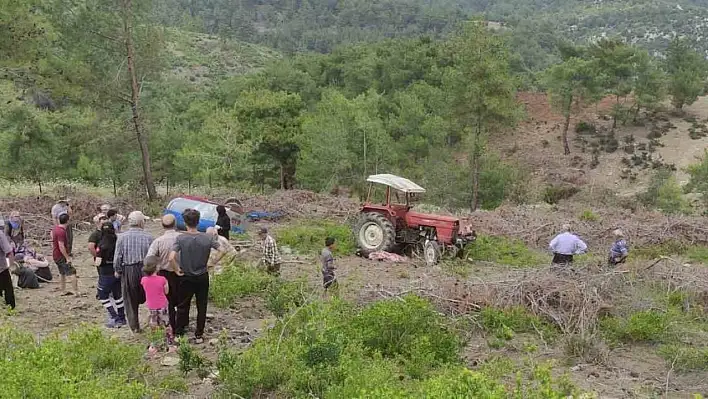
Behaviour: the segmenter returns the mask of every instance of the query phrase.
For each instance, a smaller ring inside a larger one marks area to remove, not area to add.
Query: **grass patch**
[[[541,264],[547,263],[547,257],[536,251],[528,247],[520,240],[497,236],[480,235],[474,243],[469,246],[466,256],[475,260],[491,262],[505,265],[521,267],[524,266],[535,266]]]
[[[644,246],[640,246],[632,249],[631,256],[644,259],[655,259],[661,256],[680,255],[685,254],[689,247],[686,245],[677,241],[672,240],[659,244]]]
[[[595,214],[592,210],[588,209],[586,209],[580,214],[579,219],[579,220],[589,222],[594,222],[599,220],[599,216]]]
[[[708,247],[704,246],[692,246],[686,250],[686,255],[688,259],[694,262],[700,262],[698,263],[708,264]]]
[[[708,371],[708,347],[698,347],[682,344],[672,344],[668,345],[662,345],[657,352],[666,360],[668,364],[672,364],[676,370],[683,371]]]
[[[224,308],[234,305],[239,298],[254,296],[264,297],[266,304],[266,308],[276,316],[281,317],[295,308],[304,305],[310,295],[310,291],[305,280],[287,281],[274,277],[259,269],[235,262],[224,268],[223,272],[215,276],[210,285],[210,299],[218,307]]]
[[[144,347],[137,345],[129,345],[104,335],[98,328],[81,328],[69,333],[66,338],[52,336],[36,342],[34,335],[9,327],[2,327],[0,333],[0,387],[3,398],[90,398],[107,397],[136,398],[151,397],[157,393],[158,388],[148,386],[143,376],[152,374],[150,368],[142,359]]]
[[[298,252],[310,254],[319,253],[324,247],[324,242],[327,237],[333,237],[336,241],[336,246],[335,255],[352,255],[356,250],[356,244],[352,232],[351,227],[347,225],[324,220],[306,220],[290,226],[280,228],[276,230],[277,241],[280,246],[287,246]]]
[[[209,293],[211,301],[217,306],[222,308],[230,306],[238,299],[253,295],[261,294],[267,290],[275,281],[274,277],[254,267],[250,267],[240,263],[235,262],[225,267],[221,274],[215,275],[211,281]]]
[[[496,341],[492,341],[492,346],[503,346],[502,341],[507,341],[513,339],[515,333],[541,333],[543,340],[549,340],[557,336],[557,330],[551,325],[537,316],[530,313],[524,308],[519,306],[506,309],[501,309],[490,307],[483,308],[479,314],[478,320],[483,328],[488,332],[494,335]]]
[[[652,343],[659,342],[663,342],[668,338],[670,319],[668,313],[656,310],[647,310],[633,313],[627,317],[607,317],[602,319],[599,324],[601,330],[607,339],[611,342],[623,342],[627,343],[638,342],[647,342]]]
[[[470,371],[463,366],[460,357],[463,342],[454,331],[453,324],[424,300],[415,296],[407,296],[400,299],[382,301],[359,308],[340,299],[311,302],[291,313],[262,335],[247,349],[241,353],[221,347],[218,363],[221,393],[227,396],[252,397],[256,394],[277,397],[364,398],[418,398],[509,397],[515,393],[527,397],[564,397],[568,394],[565,384],[554,382],[550,375],[550,368],[531,367],[519,377],[517,385],[509,389],[496,377],[499,373],[519,371],[508,365],[500,364],[497,370]]]

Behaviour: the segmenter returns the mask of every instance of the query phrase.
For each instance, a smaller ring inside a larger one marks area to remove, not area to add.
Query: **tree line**
[[[622,124],[642,110],[657,106],[668,94],[677,108],[690,103],[703,91],[706,67],[704,59],[683,40],[672,41],[665,60],[654,59],[646,51],[613,38],[578,47],[548,36],[534,45],[552,49],[557,58],[538,60],[538,65],[553,64],[537,73],[514,48],[525,47],[517,34],[492,30],[481,20],[472,20],[445,37],[396,38],[335,48],[330,54],[304,53],[281,58],[255,73],[221,79],[208,88],[170,75],[167,63],[168,31],[160,23],[154,7],[146,2],[95,0],[79,3],[62,0],[33,0],[2,9],[0,33],[12,39],[1,44],[0,81],[0,150],[6,160],[0,168],[4,178],[40,181],[62,177],[95,182],[110,180],[118,184],[136,180],[150,198],[156,197],[155,182],[197,182],[216,186],[298,188],[326,191],[342,188],[360,189],[368,173],[398,173],[418,181],[431,192],[431,199],[443,205],[491,208],[511,197],[523,198],[524,172],[485,147],[490,136],[510,134],[524,113],[515,100],[517,87],[530,81],[547,91],[567,120],[579,104],[587,104],[611,94],[616,102],[612,118]]]

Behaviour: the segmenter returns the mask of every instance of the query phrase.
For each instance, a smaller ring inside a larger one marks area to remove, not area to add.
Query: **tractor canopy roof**
[[[424,193],[426,190],[420,186],[413,182],[405,178],[397,176],[390,174],[378,174],[376,175],[370,175],[367,179],[368,182],[382,184],[390,187],[396,190],[406,193]]]

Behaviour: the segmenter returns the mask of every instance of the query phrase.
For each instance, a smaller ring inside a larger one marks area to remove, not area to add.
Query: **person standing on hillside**
[[[237,253],[235,249],[225,237],[218,235],[217,231],[213,226],[206,229],[206,235],[211,235],[216,237],[219,245],[219,249],[212,249],[208,263],[208,270],[215,270],[217,274],[221,272],[223,266],[221,261],[223,260],[227,262]]]
[[[55,225],[60,225],[59,218],[62,214],[66,214],[70,216],[71,212],[71,207],[69,203],[69,198],[65,198],[59,200],[51,209],[51,213],[52,219]]]
[[[167,280],[169,289],[167,296],[168,301],[167,310],[168,308],[169,322],[173,332],[176,330],[176,311],[178,296],[179,277],[173,269],[170,260],[170,256],[176,239],[181,233],[175,230],[176,219],[172,214],[162,216],[161,223],[164,230],[163,234],[153,241],[148,250],[147,257],[154,256],[158,257],[157,271],[157,275],[163,277]]]
[[[571,232],[570,225],[564,224],[562,227],[562,232],[552,239],[549,245],[549,249],[554,254],[552,264],[561,265],[568,265],[572,263],[574,255],[584,254],[587,250],[587,245],[576,235]]]
[[[122,296],[121,280],[116,278],[113,263],[117,238],[113,225],[109,220],[105,220],[103,224],[98,238],[98,242],[93,252],[98,273],[97,297],[108,313],[109,317],[106,327],[112,328],[119,327],[127,324]]]
[[[227,213],[225,206],[221,205],[217,205],[216,210],[218,215],[216,223],[217,230],[217,234],[227,239],[228,241],[231,228],[231,222],[230,218]]]
[[[181,276],[178,291],[179,298],[177,307],[176,328],[175,334],[180,336],[184,334],[189,321],[189,314],[192,298],[196,296],[197,316],[197,322],[195,332],[195,344],[203,343],[203,337],[206,320],[206,315],[208,303],[209,279],[207,264],[212,249],[220,249],[216,236],[200,233],[197,229],[200,217],[199,211],[192,209],[187,209],[182,214],[187,231],[176,238],[175,243],[170,255],[170,260],[176,274]]]
[[[336,287],[335,266],[333,254],[336,245],[334,237],[327,237],[325,240],[325,247],[321,253],[321,258],[323,281],[323,286],[326,293],[330,287]]]
[[[12,279],[10,272],[10,266],[15,264],[15,260],[12,246],[10,243],[4,232],[0,231],[0,295],[4,295],[5,304],[12,309],[15,309],[16,304]]]
[[[137,334],[141,331],[138,317],[139,305],[145,303],[145,294],[141,285],[143,263],[153,239],[151,235],[144,231],[145,216],[139,211],[133,211],[128,216],[128,223],[129,229],[124,233],[118,235],[115,251],[113,264],[116,278],[120,279],[125,310],[128,323],[132,332]]]
[[[278,277],[280,274],[281,259],[276,242],[272,236],[268,234],[268,230],[264,227],[260,229],[258,234],[260,239],[262,240],[263,254],[262,262],[266,265],[267,272]]]
[[[73,233],[69,222],[69,213],[61,213],[58,217],[58,225],[54,226],[51,233],[53,250],[52,253],[53,259],[58,269],[60,276],[60,290],[64,293],[61,295],[80,295],[78,288],[78,278],[75,267],[73,266],[72,259]],[[74,292],[66,291],[66,280],[67,276],[73,276],[72,286]]]

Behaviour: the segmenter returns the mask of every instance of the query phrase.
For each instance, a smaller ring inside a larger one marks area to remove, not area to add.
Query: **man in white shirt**
[[[573,256],[585,253],[587,250],[587,245],[578,237],[570,232],[570,225],[564,224],[562,227],[562,232],[552,239],[549,245],[550,251],[554,254],[552,264],[563,265],[567,265],[573,263]]]

